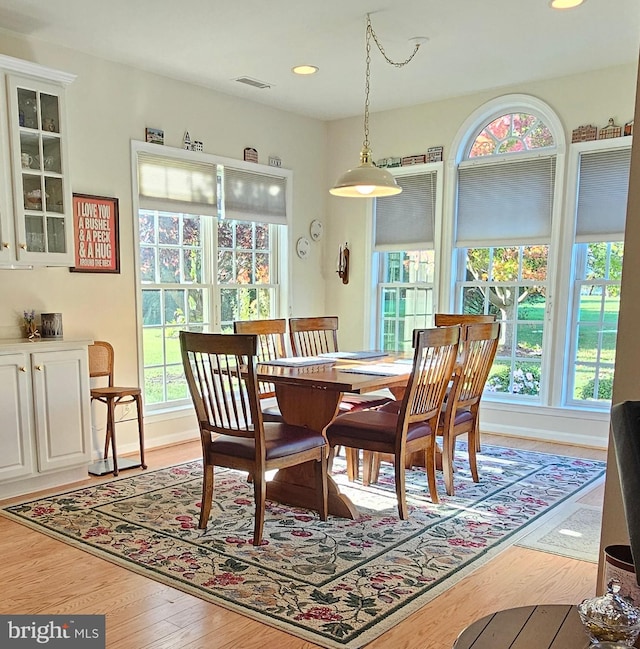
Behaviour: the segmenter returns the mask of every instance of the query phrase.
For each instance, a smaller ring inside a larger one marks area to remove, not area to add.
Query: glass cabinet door
[[[72,226],[65,168],[64,124],[62,120],[62,88],[17,77],[8,77],[9,96],[14,172],[14,186],[17,223],[16,227],[20,260],[50,263],[54,265],[73,265],[72,239],[70,230]]]

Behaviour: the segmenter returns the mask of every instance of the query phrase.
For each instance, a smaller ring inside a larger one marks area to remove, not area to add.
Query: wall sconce
[[[337,273],[345,285],[349,283],[349,262],[350,252],[348,247],[348,243],[345,243],[344,246],[340,245],[339,251],[338,266]]]

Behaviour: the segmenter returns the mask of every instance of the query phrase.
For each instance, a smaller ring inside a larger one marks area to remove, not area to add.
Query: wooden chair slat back
[[[414,331],[415,348],[413,370],[406,389],[400,413],[410,423],[414,421],[425,421],[439,415],[449,382],[455,366],[461,330],[458,326],[418,330]]]
[[[286,319],[264,319],[266,320],[238,321],[234,321],[234,333],[241,334],[255,334],[258,338],[258,344],[257,355],[258,361],[272,360],[286,356],[286,344],[285,340],[286,330]]]
[[[477,324],[464,326],[462,336],[464,342],[462,351],[460,372],[456,377],[452,391],[457,407],[467,407],[478,403],[482,396],[485,385],[495,357],[499,341],[501,324],[495,322],[490,324]]]
[[[255,437],[257,447],[264,445],[261,413],[258,403],[259,396],[256,373],[257,349],[257,336],[237,334],[210,334],[186,332],[182,331],[180,335],[181,352],[185,374],[200,426],[203,444],[211,440],[211,432],[242,437]]]
[[[109,387],[113,387],[114,350],[111,344],[105,341],[94,341],[88,348],[88,353],[89,375],[91,378],[100,377],[108,377],[108,383]]]
[[[325,317],[289,318],[289,329],[292,352],[294,356],[315,356],[322,353],[329,353],[338,351],[338,341],[337,337],[338,323],[338,318],[334,316]]]
[[[257,356],[258,362],[277,359],[287,356],[285,335],[286,336],[286,319],[263,319],[265,320],[242,321],[234,321],[234,332],[237,334],[255,334],[257,337]],[[275,386],[271,383],[259,381],[259,393],[261,400],[275,396]]]
[[[475,324],[488,323],[492,323],[496,321],[496,315],[478,314],[466,314],[436,313],[434,316],[434,323],[436,327]]]

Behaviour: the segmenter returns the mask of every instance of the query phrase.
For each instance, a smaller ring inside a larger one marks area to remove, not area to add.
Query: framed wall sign
[[[73,193],[73,208],[75,267],[69,270],[76,272],[120,273],[119,252],[119,222],[118,199],[114,198]]]

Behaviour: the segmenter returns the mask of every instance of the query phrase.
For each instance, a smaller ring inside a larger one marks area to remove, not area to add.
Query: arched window
[[[554,138],[550,129],[542,119],[534,114],[522,112],[515,112],[502,115],[494,119],[482,129],[471,143],[467,157],[472,158],[535,150],[555,146]]]
[[[487,389],[500,399],[545,402],[545,369],[548,365],[547,352],[550,294],[549,249],[553,232],[552,219],[554,215],[558,142],[564,143],[563,132],[559,121],[546,105],[532,97],[517,95],[498,99],[482,107],[468,120],[459,133],[456,213],[454,235],[457,259],[456,310],[461,312],[494,314],[501,323],[501,339],[495,362],[487,382]]]

